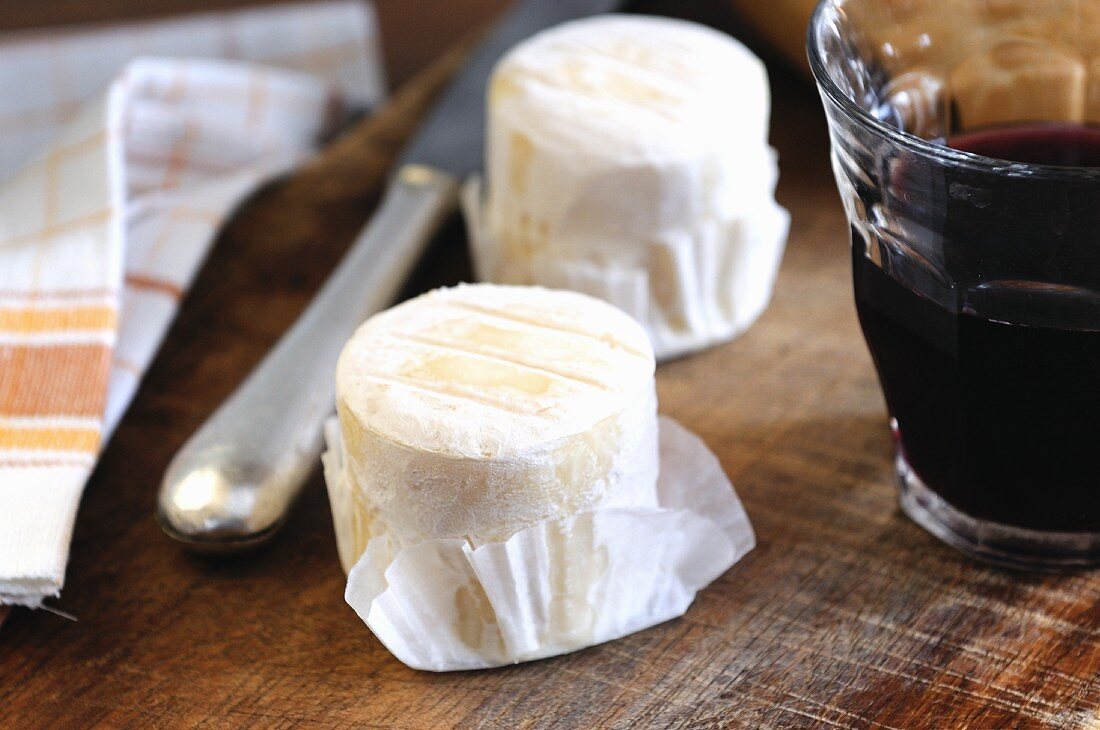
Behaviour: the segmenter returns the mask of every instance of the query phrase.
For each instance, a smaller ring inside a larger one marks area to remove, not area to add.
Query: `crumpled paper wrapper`
[[[771,197],[761,198],[743,215],[730,221],[720,236],[679,236],[660,245],[647,243],[647,266],[631,266],[564,258],[547,253],[535,254],[523,267],[531,272],[530,280],[514,280],[511,263],[488,223],[481,177],[474,175],[462,186],[461,200],[475,271],[480,282],[527,284],[578,291],[616,305],[643,325],[651,339],[657,361],[665,361],[733,339],[747,330],[768,307],[784,251],[790,224],[790,214]],[[773,191],[778,171],[772,158],[772,170],[764,188]]]
[[[385,646],[404,664],[420,670],[445,671],[490,668],[562,654],[625,636],[684,614],[698,590],[712,582],[756,545],[750,521],[718,461],[701,440],[671,419],[660,417],[658,508],[604,508],[523,529],[504,542],[486,544],[475,549],[462,539],[434,539],[396,548],[387,537],[375,537],[349,573],[345,599]],[[337,485],[343,471],[338,422],[332,418],[326,431],[329,449],[324,456],[326,481]]]

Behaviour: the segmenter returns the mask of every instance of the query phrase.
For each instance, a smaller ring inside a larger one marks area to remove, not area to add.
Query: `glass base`
[[[945,501],[922,482],[899,451],[896,459],[900,507],[911,519],[940,540],[974,558],[1004,567],[1029,570],[1068,571],[1100,566],[1100,532],[1061,532],[1032,530],[969,517]]]

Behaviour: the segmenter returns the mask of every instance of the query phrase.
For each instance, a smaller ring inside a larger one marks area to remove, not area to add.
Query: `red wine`
[[[947,142],[950,147],[998,159],[1035,164],[1062,166],[1100,167],[1100,128],[1074,124],[1048,123],[994,128],[955,135]]]
[[[1059,230],[1058,205],[1100,206],[1100,191],[1083,187],[1070,195],[1053,187],[1040,190],[1049,200],[1013,200],[1010,192],[952,181],[948,198],[930,201],[920,195],[921,170],[897,168],[887,193],[909,228],[903,256],[896,241],[868,241],[853,227],[853,263],[857,310],[896,428],[900,451],[921,481],[950,504],[973,518],[1032,529],[1100,532],[1100,276],[1100,207],[1086,229]],[[1100,130],[1068,125],[1039,125],[977,132],[950,139],[951,146],[1003,159],[1053,165],[1100,166]],[[940,205],[940,228],[933,228],[921,206]],[[1042,209],[1045,215],[1011,219],[1004,210]],[[931,265],[921,252],[943,251]]]

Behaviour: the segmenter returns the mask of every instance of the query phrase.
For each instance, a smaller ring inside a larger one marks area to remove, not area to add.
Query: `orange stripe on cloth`
[[[8,299],[38,303],[55,300],[66,300],[86,298],[103,298],[114,294],[115,290],[110,288],[88,288],[84,289],[51,289],[40,290],[34,289],[28,290],[0,289],[0,299]]]
[[[25,469],[87,468],[95,463],[95,454],[93,453],[79,455],[69,454],[43,453],[40,457],[36,454],[29,457],[24,453],[13,455],[0,454],[0,468]]]
[[[107,306],[94,306],[78,307],[33,309],[0,307],[0,333],[11,332],[24,334],[51,331],[82,331],[113,330],[117,322],[115,310]]]
[[[6,428],[0,426],[0,450],[42,450],[95,452],[98,448],[100,440],[99,430],[95,428],[73,428],[49,427]]]
[[[29,416],[102,416],[106,401],[107,384],[112,352],[106,344],[92,344],[35,346],[31,345],[0,345],[0,416],[22,417]]]
[[[138,274],[130,274],[125,277],[125,284],[139,290],[154,291],[165,294],[175,299],[180,299],[183,293],[180,286],[170,281],[146,275]]]

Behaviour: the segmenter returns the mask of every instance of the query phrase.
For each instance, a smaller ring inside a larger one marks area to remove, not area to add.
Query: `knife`
[[[458,182],[482,166],[486,85],[496,60],[516,43],[539,30],[567,20],[613,10],[616,0],[522,0],[505,13],[474,51],[467,66],[451,82],[402,154],[377,211],[311,304],[254,371],[180,449],[169,464],[158,495],[157,519],[165,532],[189,548],[207,552],[228,552],[260,545],[279,529],[321,452],[323,422],[333,409],[335,365],[344,343],[365,318],[390,304],[443,219],[456,209]]]

